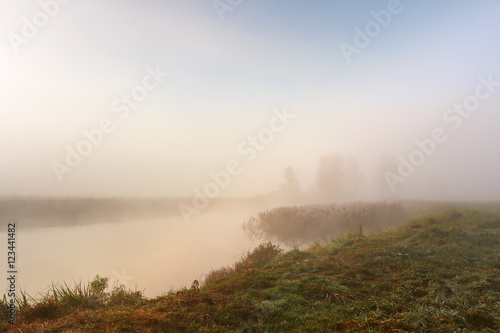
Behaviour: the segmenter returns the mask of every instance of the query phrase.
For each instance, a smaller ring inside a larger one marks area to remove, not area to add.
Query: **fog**
[[[52,1],[52,11],[36,3],[2,4],[4,62],[0,66],[2,130],[0,194],[28,196],[109,196],[149,197],[188,196],[211,180],[209,174],[223,170],[229,161],[236,160],[242,168],[220,195],[245,197],[277,190],[285,167],[296,168],[303,189],[314,186],[317,166],[322,156],[338,153],[358,158],[363,175],[365,192],[378,195],[370,185],[383,157],[387,157],[387,170],[396,174],[400,156],[407,158],[417,147],[414,141],[430,139],[435,128],[441,128],[446,139],[428,152],[414,172],[396,185],[399,195],[409,197],[470,200],[499,198],[498,157],[499,92],[498,47],[493,41],[500,27],[495,15],[500,7],[495,2],[413,3],[400,2],[392,15],[385,2],[321,2],[311,6],[303,2],[244,4],[222,13],[211,4],[192,4],[151,0],[139,3],[85,1],[62,4]],[[371,24],[381,28],[374,38],[358,33]],[[382,27],[372,12],[390,15],[389,23]],[[53,15],[35,26],[34,18],[45,17],[44,11]],[[292,17],[302,15],[300,22]]]
[[[241,225],[252,211],[243,209],[237,212],[229,210],[213,210],[208,212],[195,224],[188,226],[180,219],[172,218],[149,220],[140,220],[115,224],[97,224],[73,227],[31,228],[21,221],[17,223],[18,232],[17,241],[19,287],[33,297],[40,298],[52,283],[71,284],[90,281],[97,275],[110,277],[110,285],[118,286],[122,284],[131,289],[142,290],[147,297],[155,297],[170,291],[189,286],[194,279],[203,280],[204,275],[212,269],[225,265],[230,266],[243,255],[254,247],[255,243],[243,234]],[[6,251],[2,246],[1,254],[6,257]]]
[[[49,212],[26,214],[30,204],[21,209],[4,206],[2,225],[12,220],[20,222],[19,253],[22,280],[29,291],[40,291],[53,281],[91,278],[96,274],[108,275],[124,268],[150,296],[188,283],[213,267],[229,264],[254,244],[241,232],[241,224],[262,209],[281,205],[385,200],[500,201],[499,153],[500,99],[499,43],[494,43],[500,31],[500,3],[492,1],[360,1],[353,3],[342,1],[281,1],[243,2],[219,7],[210,1],[201,3],[173,1],[75,1],[7,2],[0,6],[2,61],[0,65],[0,156],[0,196],[7,198],[177,198],[181,200],[163,216],[135,215],[129,219],[103,217],[91,223],[79,223],[88,217],[87,212],[54,222]],[[216,204],[222,198],[249,200],[257,205]],[[41,228],[31,228],[35,220]]]

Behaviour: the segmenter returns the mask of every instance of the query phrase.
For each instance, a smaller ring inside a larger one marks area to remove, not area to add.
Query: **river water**
[[[215,211],[203,212],[188,225],[179,217],[108,224],[104,223],[73,227],[23,228],[29,222],[17,221],[16,248],[17,288],[27,292],[32,297],[39,298],[52,283],[66,283],[73,285],[81,281],[87,283],[96,275],[109,277],[111,285],[123,285],[133,290],[142,290],[147,297],[156,297],[172,289],[178,289],[184,286],[189,287],[194,279],[203,280],[203,274],[208,273],[211,269],[233,264],[242,254],[256,246],[260,242],[251,241],[243,232],[241,225],[257,212],[249,209],[220,209]],[[6,236],[3,232],[0,236],[0,265],[7,275],[7,247]],[[0,287],[0,296],[7,291],[7,280],[3,278]]]

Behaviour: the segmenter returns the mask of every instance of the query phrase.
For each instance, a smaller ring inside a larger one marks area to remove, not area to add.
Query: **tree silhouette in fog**
[[[362,179],[360,171],[359,163],[356,158],[349,156],[345,156],[341,154],[336,153],[324,156],[320,160],[316,175],[316,186],[318,193],[323,199],[334,200],[350,199],[356,195],[359,189]]]
[[[300,193],[300,187],[299,182],[295,173],[291,166],[289,166],[284,170],[284,174],[285,182],[281,184],[280,183],[280,187],[287,199],[289,199],[293,200],[297,199]]]

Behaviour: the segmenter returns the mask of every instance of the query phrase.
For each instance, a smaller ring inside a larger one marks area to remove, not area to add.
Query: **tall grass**
[[[16,295],[15,299],[16,309],[18,312],[27,309],[33,303],[34,299],[25,292],[21,290],[20,295]],[[7,295],[4,294],[0,301],[0,318],[8,320],[10,312],[10,299],[7,298]]]
[[[390,203],[380,202],[378,203],[354,203],[339,205],[335,204],[325,205],[316,205],[285,207],[276,208],[259,213],[257,218],[253,217],[243,225],[244,230],[252,239],[262,239],[279,242],[289,246],[309,244],[313,242],[324,243],[341,235],[349,233],[358,233],[362,230],[371,230],[389,227],[403,221],[406,216],[403,206],[399,203]]]
[[[114,306],[135,305],[145,300],[141,291],[136,291],[126,290],[123,285],[113,287],[110,292],[106,292],[108,285],[109,278],[97,275],[91,282],[85,283],[80,282],[72,285],[65,282],[61,283],[53,283],[49,288],[47,292],[41,295],[38,300],[23,292],[16,300],[18,311],[23,320],[28,321],[58,317],[82,308],[91,309],[96,309],[107,306]],[[0,301],[0,315],[2,319],[7,320],[9,313],[9,303],[5,294]]]

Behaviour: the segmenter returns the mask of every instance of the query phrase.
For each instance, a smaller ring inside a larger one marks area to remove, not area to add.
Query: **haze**
[[[493,1],[313,1],[244,1],[218,10],[211,1],[74,1],[59,5],[47,22],[42,21],[35,36],[23,36],[26,23],[42,10],[38,1],[4,2],[0,10],[1,30],[0,96],[1,130],[0,196],[79,196],[190,197],[211,180],[209,173],[224,170],[229,161],[236,160],[242,169],[220,193],[220,197],[249,196],[277,191],[287,165],[295,169],[303,191],[314,186],[320,157],[335,153],[353,157],[359,160],[363,177],[362,194],[367,197],[378,197],[378,189],[373,180],[382,159],[396,175],[400,156],[408,157],[417,147],[414,141],[431,138],[434,128],[441,128],[448,139],[435,148],[404,182],[396,184],[399,197],[408,198],[451,200],[500,200],[499,156],[498,149],[500,111],[499,25],[500,3]],[[76,148],[85,138],[82,132],[98,128],[104,118],[110,120],[114,130],[103,136],[82,161],[59,179],[53,162],[66,165],[67,147]],[[250,161],[237,148],[269,125],[277,109],[295,115]],[[474,112],[468,112],[458,128],[447,111],[476,93],[483,77],[490,85],[479,89],[483,97]],[[147,80],[147,96],[129,110],[121,99]],[[365,32],[367,25],[374,37],[356,46],[356,27]],[[358,49],[346,56],[345,43]],[[369,22],[377,22],[372,11],[379,14],[379,28]],[[384,10],[392,13],[390,19],[379,13]],[[156,70],[156,77],[144,78]]]

